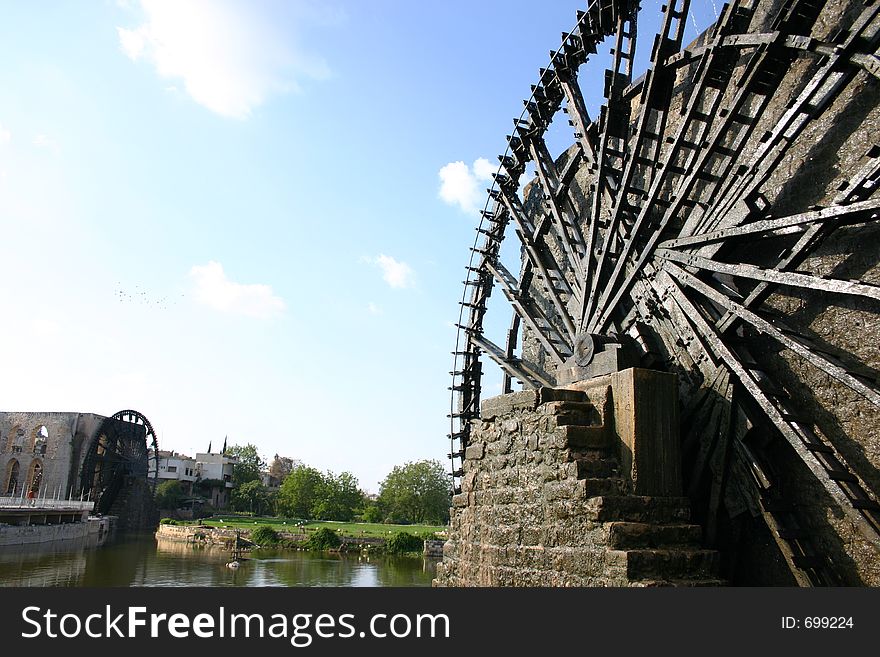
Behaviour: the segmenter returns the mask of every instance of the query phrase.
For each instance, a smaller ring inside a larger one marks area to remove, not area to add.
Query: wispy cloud
[[[370,315],[377,316],[382,314],[382,308],[373,302],[369,302],[367,306],[367,310]]]
[[[360,261],[378,266],[382,271],[383,278],[390,287],[400,289],[415,287],[415,271],[405,262],[399,261],[392,257],[381,253],[378,257],[363,257]]]
[[[492,175],[497,169],[486,158],[478,158],[470,168],[462,161],[448,163],[440,169],[438,175],[440,180],[439,197],[447,204],[457,206],[463,211],[469,214],[476,214],[483,204],[485,192],[481,189],[480,182],[491,181]]]
[[[59,146],[56,140],[44,134],[37,134],[32,141],[33,145],[38,148],[48,150],[57,155],[59,151]]]
[[[289,19],[290,11],[285,14],[285,34],[281,34],[275,24],[251,11],[249,3],[235,3],[228,0],[139,0],[146,21],[134,28],[116,27],[122,52],[134,61],[145,60],[153,64],[158,75],[163,78],[181,80],[186,91],[197,103],[222,116],[244,120],[272,95],[299,90],[299,81],[306,79],[323,79],[330,75],[325,59],[296,47],[296,32],[304,26]],[[300,12],[299,23],[308,22],[308,12]]]
[[[45,134],[37,134],[33,140],[33,144],[38,147],[43,148],[52,148],[57,146],[56,142]]]
[[[215,261],[211,261],[204,265],[198,265],[191,267],[190,276],[194,283],[194,297],[200,303],[219,311],[264,319],[274,316],[284,310],[285,306],[284,300],[274,294],[270,286],[263,284],[243,284],[232,281],[227,277],[221,264]]]

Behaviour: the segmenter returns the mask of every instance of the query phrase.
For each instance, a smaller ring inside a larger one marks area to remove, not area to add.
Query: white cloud
[[[382,314],[382,308],[373,302],[368,302],[367,309],[368,313],[372,315],[377,316]]]
[[[33,145],[39,148],[49,150],[57,155],[59,150],[58,143],[50,137],[44,134],[37,134],[32,141]]]
[[[10,143],[11,138],[11,132],[7,129],[0,123],[0,144]]]
[[[451,162],[442,167],[439,172],[440,183],[439,196],[446,203],[450,205],[456,205],[463,211],[469,214],[476,214],[483,205],[485,200],[485,193],[479,183],[483,181],[492,181],[492,175],[497,170],[486,158],[478,158],[470,168],[462,161]]]
[[[270,286],[262,284],[241,284],[228,279],[221,264],[213,260],[204,265],[198,265],[191,267],[190,276],[195,283],[194,296],[198,302],[219,311],[264,319],[271,317],[284,310],[285,304],[283,300],[274,294]]]
[[[34,137],[33,144],[39,147],[48,147],[54,142],[44,134],[39,134]]]
[[[484,158],[479,158],[472,164],[472,169],[475,176],[480,180],[492,181],[493,174],[497,172],[498,166],[494,165]]]
[[[257,17],[248,4],[226,0],[139,0],[146,22],[133,29],[116,27],[122,51],[134,61],[145,60],[153,64],[159,77],[181,80],[188,94],[198,103],[222,116],[243,119],[274,94],[298,90],[297,80],[327,78],[330,71],[322,58],[298,49],[294,42],[295,35],[288,32],[282,35],[270,19]],[[293,23],[287,11],[284,24],[287,31]]]
[[[399,261],[392,257],[384,254],[381,254],[374,258],[365,257],[360,260],[377,266],[382,270],[383,279],[390,287],[401,289],[415,287],[415,272],[406,262]]]

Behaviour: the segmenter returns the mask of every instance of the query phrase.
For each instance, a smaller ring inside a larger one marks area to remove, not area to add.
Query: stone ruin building
[[[25,499],[31,492],[37,503],[42,499],[94,500],[93,514],[117,516],[119,529],[153,529],[159,521],[151,487],[155,484],[157,447],[153,430],[148,420],[139,413],[129,410],[107,417],[89,413],[65,412],[0,412],[0,498]]]
[[[663,9],[646,72],[634,71],[639,3],[628,0],[591,0],[537,79],[500,161],[468,266],[455,354],[451,434],[454,492],[450,531],[436,586],[880,585],[880,262],[880,198],[875,192],[880,173],[880,3],[857,0],[730,0],[711,27],[689,44],[683,40],[689,2],[672,0]],[[502,370],[502,395],[486,398],[483,369],[491,360]],[[546,135],[560,132],[569,129],[568,149],[551,155]],[[587,109],[595,87],[604,88],[601,108],[595,117]],[[611,44],[606,71],[589,65]],[[527,166],[536,174],[525,186]]]

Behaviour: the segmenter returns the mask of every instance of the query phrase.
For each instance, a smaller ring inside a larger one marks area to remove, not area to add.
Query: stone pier
[[[689,501],[682,496],[675,375],[639,369],[630,369],[559,389],[543,388],[499,396],[483,401],[480,421],[475,423],[463,463],[462,492],[453,498],[449,536],[434,584],[438,586],[608,586],[717,585],[718,552],[701,549],[702,527],[689,522]]]

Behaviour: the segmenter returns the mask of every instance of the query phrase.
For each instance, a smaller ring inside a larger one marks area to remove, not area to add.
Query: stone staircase
[[[632,482],[620,472],[620,464],[613,445],[612,434],[604,424],[597,424],[597,410],[586,400],[553,402],[556,424],[565,437],[570,457],[576,466],[576,479],[583,483],[586,502],[586,517],[603,525],[607,530],[605,561],[610,586],[719,586],[727,584],[719,577],[720,555],[716,550],[702,549],[702,526],[690,522],[690,503],[687,497],[666,497],[631,494]]]
[[[579,390],[539,388],[484,400],[481,410],[481,422],[474,430],[463,461],[462,492],[454,496],[449,536],[435,586],[716,586],[726,584],[719,577],[720,554],[701,546],[702,528],[690,521],[690,504],[686,497],[636,494],[639,483],[621,464],[622,445],[616,431],[609,396],[591,395]]]

